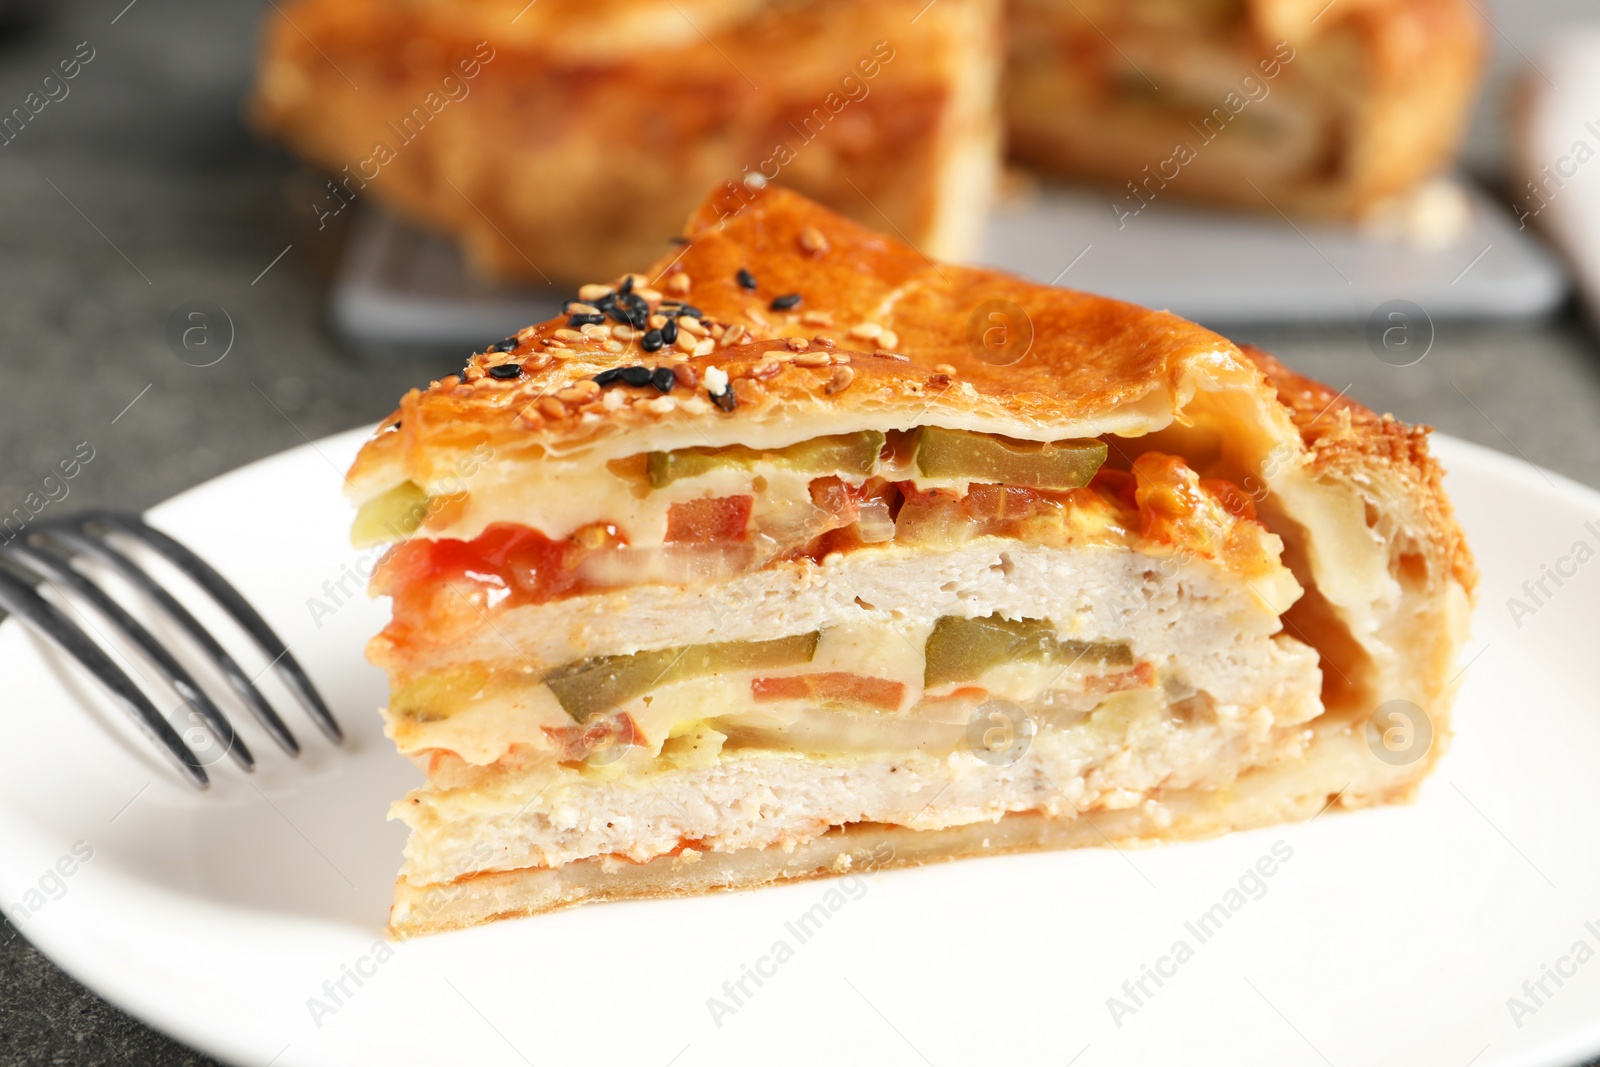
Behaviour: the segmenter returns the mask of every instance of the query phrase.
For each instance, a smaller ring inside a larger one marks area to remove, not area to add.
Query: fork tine
[[[335,742],[343,741],[342,731],[308,676],[289,650],[264,619],[225,578],[205,561],[181,543],[135,516],[121,513],[102,513],[91,516],[93,520],[135,539],[159,552],[198,584],[243,627],[271,661],[281,677],[324,733]]]
[[[74,659],[103,685],[149,737],[160,745],[191,783],[202,789],[209,786],[208,776],[195,755],[183,744],[182,739],[133,681],[87,635],[51,604],[40,596],[32,585],[6,570],[0,570],[0,606],[24,622],[60,650]]]
[[[92,556],[109,565],[158,604],[211,658],[257,719],[285,751],[294,756],[300,753],[298,742],[264,696],[219,642],[168,592],[157,583],[140,567],[112,546],[74,527],[52,522],[38,528],[38,533],[55,541],[78,554]]]
[[[87,600],[151,660],[180,695],[196,708],[232,758],[246,770],[254,769],[254,758],[221,711],[165,646],[102,589],[72,567],[68,561],[54,552],[15,542],[0,548],[0,554],[8,556],[53,583],[59,584]]]

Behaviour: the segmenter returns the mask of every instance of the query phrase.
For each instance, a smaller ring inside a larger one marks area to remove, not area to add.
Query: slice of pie
[[[1117,194],[1113,207],[1123,221],[1154,201],[1186,199],[1325,217],[1357,217],[1433,174],[1453,157],[1468,116],[1485,50],[1485,25],[1475,0],[1192,0],[1009,0],[1007,77],[1004,86],[1007,133],[1012,156],[1045,171],[1104,182]]]
[[[392,812],[412,829],[390,922],[404,936],[590,901],[747,887],[856,869],[1020,850],[1195,837],[1409,797],[1441,750],[1475,574],[1421,430],[1378,416],[1255,353],[1169,314],[935,261],[776,186],[747,202],[709,201],[688,223],[688,245],[644,273],[582,287],[566,318],[527,328],[471,358],[465,371],[407,395],[351,469],[358,542],[395,541],[372,585],[393,600],[393,620],[368,650],[392,679],[387,732],[427,776]]]
[[[484,273],[538,280],[581,281],[637,268],[658,256],[710,187],[774,179],[945,258],[974,252],[998,160],[998,71],[1002,48],[999,0],[538,0],[286,0],[266,10],[263,49],[251,110],[254,123],[333,175],[325,194],[308,207],[326,224],[350,205],[373,199],[458,238],[467,257]]]

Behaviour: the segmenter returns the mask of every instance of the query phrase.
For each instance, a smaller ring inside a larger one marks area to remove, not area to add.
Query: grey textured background
[[[318,233],[311,204],[320,197],[321,181],[250,138],[239,110],[255,48],[257,5],[189,0],[80,0],[55,5],[44,23],[0,38],[0,111],[8,111],[83,40],[97,52],[62,101],[49,105],[0,156],[0,511],[12,508],[80,441],[91,442],[97,456],[71,484],[68,506],[108,505],[141,508],[250,460],[383,416],[404,389],[456,365],[462,354],[378,363],[357,361],[326,331],[322,301],[341,237],[336,227]],[[1552,322],[1441,325],[1429,356],[1413,368],[1392,368],[1373,357],[1359,328],[1332,326],[1239,333],[1367,404],[1600,485],[1600,370],[1594,337],[1570,313]],[[0,931],[0,1064],[210,1063],[114,1010],[42,958],[6,926]],[[190,299],[209,299],[228,310],[238,333],[229,357],[209,369],[187,366],[169,352],[163,329],[171,309]],[[253,282],[288,244],[289,253]]]

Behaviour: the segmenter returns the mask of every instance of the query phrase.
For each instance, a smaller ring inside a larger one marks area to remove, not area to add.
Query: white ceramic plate
[[[351,433],[265,460],[182,495],[153,511],[153,520],[211,558],[264,611],[314,677],[351,735],[342,751],[323,742],[298,712],[289,716],[309,751],[292,763],[249,730],[263,767],[251,778],[222,763],[210,794],[192,791],[80,678],[11,622],[0,628],[7,731],[0,749],[0,899],[36,945],[89,986],[142,1019],[225,1060],[252,1065],[623,1063],[646,1066],[763,1063],[1100,1064],[1571,1065],[1600,1049],[1600,865],[1593,832],[1600,791],[1594,637],[1600,632],[1600,494],[1489,451],[1440,438],[1451,490],[1483,569],[1482,598],[1451,751],[1413,806],[1346,814],[1204,842],[1122,853],[1106,850],[996,858],[696,899],[603,905],[391,946],[381,934],[404,833],[383,814],[417,775],[380,736],[381,677],[359,654],[385,610],[357,596],[338,477],[363,435]],[[1187,928],[1273,851],[1289,854],[1204,944]],[[1534,605],[1521,587],[1548,567],[1576,573]],[[1149,965],[1170,973],[1135,1002],[1123,988]],[[1162,960],[1181,939],[1194,951],[1180,964]],[[1508,596],[1535,609],[1512,618]],[[1110,997],[1135,1008],[1113,1019]]]

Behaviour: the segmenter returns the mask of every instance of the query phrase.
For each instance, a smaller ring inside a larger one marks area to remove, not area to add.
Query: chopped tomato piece
[[[779,677],[758,677],[752,681],[752,695],[755,700],[807,699],[822,704],[842,704],[870,707],[887,711],[898,710],[905,696],[907,687],[901,682],[844,672],[825,672],[813,674]]]
[[[601,749],[618,748],[642,743],[642,738],[632,717],[627,712],[619,712],[612,715],[592,718],[586,723],[560,727],[542,727],[562,761],[581,760]]]
[[[747,534],[753,503],[753,496],[744,495],[714,498],[704,498],[671,505],[668,515],[667,542],[703,544],[744,540]]]
[[[836,476],[830,476],[812,480],[809,486],[810,497],[814,505],[832,514],[846,525],[855,522],[858,516],[858,491]]]
[[[1234,483],[1225,479],[1209,478],[1199,480],[1200,488],[1214,497],[1228,511],[1236,517],[1254,521],[1257,517],[1253,499]]]

